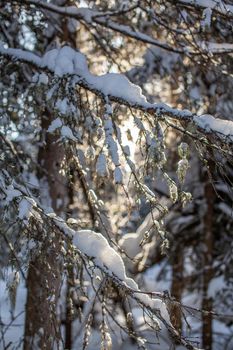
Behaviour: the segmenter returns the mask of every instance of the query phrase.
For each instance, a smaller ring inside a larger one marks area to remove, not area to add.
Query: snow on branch
[[[100,233],[95,232],[91,230],[83,230],[75,231],[68,227],[66,223],[60,220],[56,222],[58,227],[67,235],[72,238],[73,245],[84,254],[93,259],[95,265],[103,271],[109,276],[121,283],[122,287],[126,287],[134,299],[142,305],[142,306],[147,308],[164,324],[171,336],[188,349],[193,350],[198,350],[197,348],[180,336],[170,322],[170,318],[167,309],[167,307],[163,300],[156,298],[157,299],[151,297],[146,293],[142,292],[138,287],[137,283],[131,278],[127,277],[124,263],[121,256],[110,246],[106,238]]]
[[[66,238],[70,238],[74,246],[83,254],[93,261],[95,266],[106,272],[110,276],[120,281],[125,287],[130,289],[144,305],[154,308],[160,309],[159,305],[161,302],[161,314],[169,324],[169,317],[164,304],[159,300],[152,299],[147,295],[142,294],[138,287],[137,283],[131,278],[127,277],[124,263],[121,256],[110,246],[106,238],[100,233],[95,232],[91,230],[82,230],[76,231],[69,227],[64,220],[54,213],[47,213],[48,209],[40,206],[33,197],[28,196],[25,188],[14,181],[11,185],[7,185],[4,179],[6,178],[10,179],[9,174],[5,171],[0,174],[0,188],[4,195],[3,205],[7,205],[16,200],[18,211],[18,219],[27,223],[30,218],[35,215],[36,212],[42,217],[52,221],[55,226],[64,234]]]
[[[59,6],[52,4],[39,0],[28,0],[23,2],[27,4],[34,5],[37,7],[51,11],[56,13],[62,15],[68,16],[77,20],[82,20],[88,24],[94,23],[105,27],[142,42],[146,43],[162,48],[166,50],[171,51],[178,53],[183,53],[186,52],[182,49],[175,48],[167,44],[155,39],[150,36],[140,32],[132,30],[129,26],[126,26],[113,21],[109,17],[109,12],[100,12],[92,10],[88,8],[79,8],[75,6]],[[115,15],[118,13],[116,11]]]
[[[131,83],[123,74],[110,73],[99,76],[94,75],[89,71],[85,55],[67,46],[57,49],[50,50],[41,57],[30,52],[19,49],[6,48],[0,43],[0,54],[4,56],[9,57],[14,60],[20,60],[36,66],[39,68],[48,70],[55,75],[61,78],[65,76],[72,76],[76,84],[100,96],[104,99],[108,99],[136,109],[144,111],[153,115],[162,120],[167,117],[188,123],[193,123],[201,132],[207,136],[210,134],[227,143],[233,143],[233,122],[214,118],[215,117],[198,116],[187,110],[179,110],[171,107],[163,103],[149,103],[143,94],[140,87]]]
[[[10,205],[14,200],[18,213],[18,219],[27,225],[30,218],[34,217],[35,220],[48,220],[52,222],[66,238],[71,239],[72,243],[79,252],[93,263],[95,267],[99,269],[128,291],[143,307],[147,307],[160,317],[169,327],[171,327],[170,318],[165,304],[162,300],[150,298],[146,293],[144,294],[138,287],[137,283],[132,279],[127,277],[124,263],[120,254],[111,247],[105,237],[100,233],[95,232],[91,230],[82,230],[76,231],[69,227],[63,219],[57,216],[54,212],[48,213],[48,209],[40,206],[33,198],[26,195],[26,189],[15,182],[8,186],[5,181],[6,175],[9,181],[9,173],[3,172],[0,176],[0,189],[4,194],[3,204]],[[160,328],[158,320],[158,329]]]
[[[205,50],[205,52],[214,54],[215,53],[232,53],[233,51],[233,44],[227,43],[221,43],[209,42],[201,41],[203,42],[198,42],[198,44],[204,53]]]
[[[195,55],[200,53],[193,50],[190,46],[183,49],[168,45],[168,44],[155,39],[149,35],[134,30],[130,27],[119,23],[109,18],[109,12],[99,12],[88,8],[84,8],[73,6],[59,6],[39,0],[25,0],[24,3],[54,12],[58,14],[81,20],[89,24],[97,24],[122,34],[126,36],[145,43],[165,49],[165,50],[181,54],[188,54]],[[233,6],[227,5],[219,0],[216,5],[216,1],[200,1],[185,0],[178,2],[185,5],[193,5],[204,9],[208,8],[212,11],[213,9],[217,10],[220,14],[229,15],[229,14],[233,16]],[[218,45],[218,43],[211,43],[208,45],[202,42],[199,47],[199,51],[202,50],[204,54],[207,51],[212,54],[217,54],[228,53],[233,51],[232,47],[229,47],[229,44],[225,43]],[[115,12],[110,15],[116,15],[119,13]]]
[[[198,117],[194,117],[195,123],[202,129],[206,131],[204,132],[214,133],[218,133],[218,135],[227,136],[229,136],[233,141],[233,122],[231,121],[223,120],[215,118],[211,115],[206,114]]]
[[[222,15],[229,17],[233,17],[233,5],[226,4],[224,1],[218,0],[180,0],[176,2],[179,4],[181,4],[187,6],[194,7],[200,9],[205,9],[207,8],[211,10],[212,11],[214,11],[219,14]]]
[[[93,264],[94,268],[98,269],[102,272],[127,293],[137,302],[140,307],[147,310],[154,316],[153,319],[159,330],[160,326],[160,322],[164,325],[172,337],[179,343],[183,345],[188,349],[193,350],[197,349],[190,343],[186,339],[181,337],[171,323],[164,297],[155,292],[145,292],[140,290],[136,282],[131,278],[127,277],[124,263],[120,254],[110,246],[106,238],[100,233],[90,230],[81,230],[75,231],[60,217],[53,212],[48,212],[48,208],[41,207],[34,197],[28,193],[27,189],[13,181],[10,176],[6,171],[0,172],[0,189],[5,195],[3,201],[6,206],[14,202],[14,207],[18,212],[18,219],[28,227],[28,221],[32,219],[41,222],[47,221],[53,224],[61,233],[65,239],[70,239],[72,243],[82,258],[88,259]],[[6,185],[9,180],[12,185]]]
[[[113,249],[105,237],[100,233],[95,232],[91,230],[83,230],[75,231],[69,227],[66,223],[60,219],[55,221],[56,225],[62,230],[65,235],[72,238],[72,243],[81,253],[85,255],[93,261],[94,265],[101,269],[103,271],[107,273],[110,277],[114,278],[133,293],[134,296],[144,305],[155,310],[159,310],[163,319],[165,319],[168,324],[170,324],[169,317],[165,304],[161,300],[150,298],[146,293],[144,294],[139,288],[136,282],[131,278],[127,277],[124,263],[120,254]]]

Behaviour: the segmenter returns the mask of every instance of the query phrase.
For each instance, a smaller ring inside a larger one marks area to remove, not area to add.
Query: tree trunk
[[[202,313],[202,345],[205,350],[212,350],[212,316],[210,312],[212,311],[212,298],[208,297],[208,290],[209,284],[213,276],[213,247],[214,243],[213,228],[214,210],[214,206],[215,194],[214,189],[207,174],[205,176],[205,195],[207,208],[206,209],[206,213],[204,217],[204,244],[205,250],[203,254],[203,289],[202,310],[209,311],[209,313]],[[214,163],[211,161],[209,161],[209,166],[212,174],[214,170]]]
[[[59,343],[61,339],[59,331],[59,323],[57,315],[57,305],[61,284],[61,259],[60,255],[61,247],[58,233],[52,231],[47,229],[46,233],[43,231],[43,238],[41,238],[42,232],[38,232],[38,241],[42,242],[41,254],[34,257],[33,256],[29,266],[27,282],[28,296],[27,294],[26,312],[25,331],[24,350],[34,349],[36,348],[50,350],[50,349],[59,348]],[[64,155],[64,149],[57,142],[57,137],[46,132],[52,120],[52,116],[47,109],[41,119],[42,135],[42,145],[39,150],[38,161],[40,168],[38,173],[40,180],[40,196],[42,204],[53,209],[58,215],[65,211],[64,209],[67,199],[67,188],[64,179],[59,173],[59,168]]]
[[[73,266],[69,266],[67,269],[66,295],[66,306],[65,304],[66,310],[64,323],[65,327],[65,340],[64,338],[65,345],[65,349],[67,350],[71,350],[72,348],[72,332],[73,310],[73,293],[74,279],[74,275]],[[68,191],[69,205],[71,208],[74,203],[74,188],[73,186],[75,181],[74,176],[74,171],[72,167],[70,170],[70,179],[68,187]],[[70,213],[72,217],[73,216],[72,209]],[[68,156],[71,157],[71,155]]]
[[[177,245],[176,250],[174,254],[172,265],[172,279],[171,292],[171,296],[175,298],[176,302],[172,303],[171,304],[169,309],[170,313],[171,321],[173,326],[181,336],[182,326],[182,315],[181,308],[179,304],[181,302],[183,289],[183,251],[182,246]]]

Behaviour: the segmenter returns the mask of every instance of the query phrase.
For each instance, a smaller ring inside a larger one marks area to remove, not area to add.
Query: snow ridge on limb
[[[147,308],[155,315],[158,326],[162,323],[168,331],[171,337],[175,339],[189,350],[200,350],[187,341],[179,335],[174,327],[172,326],[165,302],[161,299],[149,297],[154,293],[147,293],[140,290],[136,282],[132,278],[127,277],[124,263],[121,257],[109,244],[106,238],[100,233],[95,232],[91,230],[83,230],[75,231],[72,229],[59,217],[52,215],[51,218],[56,226],[63,232],[63,234],[71,239],[74,246],[83,254],[93,261],[94,265],[101,270],[107,275],[114,280],[116,280],[119,285],[126,288],[137,302],[143,307]]]
[[[170,318],[167,309],[166,305],[162,300],[149,297],[150,296],[140,290],[136,282],[132,278],[127,277],[124,263],[121,256],[110,246],[106,238],[100,233],[95,232],[91,230],[79,230],[74,233],[72,239],[74,246],[86,255],[92,258],[97,267],[101,268],[114,277],[118,278],[122,284],[133,291],[133,298],[146,307],[154,311],[157,317],[165,326],[172,337],[177,338],[178,341],[188,349],[193,350],[198,350],[198,349],[179,336],[177,332],[170,322]],[[66,232],[67,228],[71,230],[66,224],[62,224],[63,228]]]
[[[215,118],[211,115],[207,114],[205,114],[198,117],[194,117],[194,120],[197,125],[200,129],[202,129],[207,133],[217,133],[218,135],[228,137],[232,140],[233,140],[233,122],[231,121]]]
[[[194,124],[205,135],[211,134],[223,142],[228,143],[233,143],[233,122],[219,119],[204,115],[199,117],[188,110],[179,110],[171,107],[163,103],[149,103],[143,94],[140,87],[132,83],[122,74],[112,73],[108,73],[100,76],[96,76],[90,73],[85,56],[79,52],[67,46],[61,48],[48,51],[44,56],[40,57],[28,51],[19,49],[7,48],[6,49],[0,41],[0,55],[23,61],[43,69],[47,69],[52,73],[61,78],[64,76],[73,76],[76,80],[77,84],[103,98],[107,97],[112,101],[153,114],[158,118],[163,119],[166,117]]]
[[[190,350],[200,350],[180,336],[172,325],[170,319],[167,309],[166,304],[160,299],[151,298],[145,291],[145,293],[139,289],[137,283],[131,278],[127,277],[124,263],[121,257],[109,244],[106,238],[100,233],[95,232],[91,230],[83,230],[75,231],[70,228],[62,219],[57,217],[57,219],[53,218],[54,222],[62,231],[65,235],[71,238],[74,246],[82,253],[92,259],[95,266],[105,272],[109,276],[118,281],[121,285],[126,287],[131,292],[132,296],[141,306],[149,309],[156,316],[159,327],[159,320],[166,327],[172,338],[176,339],[181,344]]]
[[[135,281],[127,276],[124,263],[121,257],[109,244],[106,238],[100,233],[95,232],[91,230],[82,230],[76,231],[69,227],[64,220],[53,212],[48,213],[48,208],[41,207],[36,201],[33,196],[28,197],[28,192],[24,186],[19,185],[15,182],[8,187],[4,179],[8,174],[5,172],[0,173],[0,181],[1,189],[6,195],[6,199],[7,203],[17,199],[14,203],[19,213],[19,218],[24,224],[28,225],[28,221],[33,215],[33,219],[41,222],[45,220],[52,222],[54,226],[58,229],[64,237],[70,239],[73,244],[79,252],[81,256],[85,257],[93,262],[94,267],[99,269],[121,287],[125,289],[133,299],[137,302],[140,307],[144,308],[153,315],[153,320],[158,323],[158,328],[161,322],[166,327],[172,338],[176,339],[180,344],[184,345],[187,349],[196,350],[194,346],[179,335],[171,324],[166,305],[162,298],[152,298],[154,294],[141,291]]]
[[[137,300],[147,307],[154,309],[159,310],[163,319],[170,325],[170,319],[164,302],[158,299],[151,299],[146,293],[144,294],[139,288],[136,282],[131,278],[127,277],[124,263],[121,256],[110,246],[106,238],[100,233],[90,230],[83,230],[75,231],[65,224],[60,218],[54,222],[65,234],[67,236],[71,238],[74,246],[83,254],[89,257],[97,267],[104,271],[110,276],[121,282],[121,284],[132,291]]]
[[[88,24],[92,22],[115,31],[139,41],[146,43],[165,49],[165,50],[175,52],[180,54],[185,53],[185,49],[175,48],[170,46],[164,42],[161,42],[148,35],[138,31],[134,31],[131,27],[118,23],[108,17],[114,13],[108,12],[100,12],[87,8],[78,7],[74,6],[59,6],[39,0],[24,0],[24,4],[34,5],[39,8],[45,9],[52,12],[62,15],[68,16],[77,20],[82,20]],[[130,11],[131,7],[127,10]]]
[[[59,6],[40,0],[23,0],[25,4],[33,5],[39,8],[54,12],[55,13],[86,22],[87,24],[94,23],[137,40],[163,49],[172,52],[180,54],[188,54],[195,55],[199,52],[193,51],[191,47],[187,47],[183,49],[172,46],[158,40],[142,32],[133,30],[130,26],[127,26],[112,20],[110,16],[114,14],[116,15],[121,13],[121,10],[114,12],[116,13],[106,12],[100,12],[87,8],[72,6]],[[222,0],[217,2],[213,0],[184,0],[180,1],[177,1],[177,4],[194,7],[202,9],[210,9],[210,11],[215,10],[218,14],[226,16],[233,17],[233,6],[225,4]],[[219,54],[228,52],[232,52],[232,48],[226,43],[219,45],[216,43],[201,43],[199,47],[204,52],[208,51],[214,54]],[[134,6],[125,11],[130,11]]]
[[[233,17],[233,5],[226,4],[224,1],[218,0],[219,1],[213,0],[178,0],[177,3],[182,5],[204,9],[208,8],[213,11],[214,11],[219,14],[222,15],[230,17]]]

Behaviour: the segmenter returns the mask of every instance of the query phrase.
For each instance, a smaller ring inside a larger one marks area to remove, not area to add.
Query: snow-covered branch
[[[61,78],[65,76],[72,76],[77,84],[94,93],[100,96],[104,99],[109,98],[109,100],[146,112],[153,115],[157,118],[162,120],[167,117],[186,123],[191,123],[197,127],[206,136],[210,135],[214,136],[223,142],[229,143],[233,143],[233,122],[214,118],[215,117],[198,116],[187,110],[179,110],[171,107],[163,103],[149,103],[143,95],[139,86],[132,84],[123,74],[110,73],[99,76],[94,75],[89,71],[86,59],[84,55],[67,46],[61,48],[48,51],[44,56],[40,57],[30,52],[19,49],[5,48],[0,42],[0,54],[15,60],[19,60],[34,65],[39,68],[47,70]]]
[[[224,43],[206,42],[203,41],[198,43],[200,47],[202,50],[207,52],[208,53],[213,53],[211,54],[218,53],[229,53],[233,52],[233,44],[228,43]]]
[[[173,47],[139,31],[135,31],[131,28],[122,24],[117,23],[109,18],[109,12],[105,13],[104,11],[103,13],[86,8],[79,8],[75,6],[59,6],[52,4],[39,0],[28,0],[24,2],[27,4],[34,5],[37,7],[51,11],[61,15],[67,16],[74,19],[83,21],[90,25],[90,24],[95,25],[97,24],[115,31],[139,41],[159,47],[169,51],[172,51],[178,53],[184,53],[184,50]]]
[[[198,47],[198,51],[194,50],[190,47],[183,48],[179,48],[169,45],[166,43],[155,39],[149,35],[142,33],[142,32],[133,30],[130,26],[123,25],[109,18],[109,12],[103,13],[87,8],[79,8],[75,6],[58,6],[53,4],[47,3],[41,0],[25,0],[24,2],[30,5],[34,5],[39,8],[54,12],[61,15],[67,16],[74,19],[83,21],[89,25],[99,25],[110,29],[121,34],[134,39],[138,41],[165,49],[165,50],[181,54],[187,54],[192,55],[199,54],[201,50],[204,54],[208,50],[209,53],[214,54],[219,54],[233,51],[233,48],[226,43],[219,44],[217,51],[215,48],[218,43],[211,43],[208,45],[201,45]],[[232,6],[228,6],[223,4],[213,6],[214,1],[211,1],[210,8],[219,8],[221,13],[226,14],[233,13]],[[207,7],[201,0],[199,5],[199,1],[197,6]],[[191,1],[183,2],[189,4],[187,5],[191,5],[195,2]],[[116,12],[114,15],[118,14]]]
[[[225,16],[231,18],[233,17],[233,5],[226,4],[224,1],[218,0],[219,1],[213,0],[207,0],[209,1],[203,0],[180,0],[176,2],[178,3],[176,4],[184,5],[188,7],[195,8],[202,10],[208,8],[212,11],[216,12],[217,14]]]
[[[65,221],[61,217],[57,216],[54,212],[48,213],[48,209],[41,206],[39,204],[33,197],[27,195],[27,189],[15,182],[11,185],[6,184],[5,180],[6,176],[9,182],[10,178],[8,173],[3,172],[0,176],[0,180],[1,190],[4,194],[4,204],[9,205],[14,201],[16,210],[18,211],[18,217],[21,222],[28,225],[29,220],[50,221],[64,236],[65,240],[70,239],[72,243],[82,256],[91,261],[94,267],[101,271],[107,276],[124,289],[143,307],[147,308],[165,324],[173,336],[178,337],[176,330],[171,326],[170,319],[165,303],[161,300],[152,298],[147,294],[140,290],[136,282],[131,278],[127,277],[124,263],[120,254],[112,248],[106,238],[100,233],[95,232],[91,230],[80,230],[76,231],[69,227]],[[157,321],[158,325],[159,327],[159,321]]]
[[[64,240],[69,239],[84,259],[92,262],[93,267],[101,271],[117,285],[136,301],[140,307],[147,310],[154,315],[153,319],[160,328],[160,322],[164,325],[172,337],[179,343],[191,350],[197,349],[184,338],[180,336],[171,323],[164,296],[158,293],[146,292],[140,289],[135,281],[127,276],[124,263],[120,254],[112,248],[106,238],[100,233],[90,230],[80,230],[76,231],[69,226],[61,217],[57,216],[54,212],[48,213],[48,209],[41,207],[35,199],[27,194],[27,190],[22,186],[14,182],[14,185],[6,185],[5,180],[6,173],[0,175],[0,179],[1,189],[5,195],[4,201],[9,204],[13,201],[16,205],[19,220],[28,225],[29,220],[47,221],[53,224],[54,228],[58,229],[62,233]]]

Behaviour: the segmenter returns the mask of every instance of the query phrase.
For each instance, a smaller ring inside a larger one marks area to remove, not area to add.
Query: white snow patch
[[[96,171],[98,175],[103,177],[107,175],[107,163],[105,154],[101,153],[100,153],[97,160],[96,167]]]
[[[32,214],[31,209],[32,211],[33,205],[34,204],[30,201],[29,201],[27,197],[25,197],[20,201],[18,209],[19,211],[18,216],[21,220],[30,218],[30,217]]]
[[[50,133],[54,132],[54,131],[62,126],[62,122],[60,118],[55,118],[57,119],[53,120],[48,129],[49,134]]]
[[[220,275],[222,276],[220,276],[213,278],[209,284],[208,289],[208,296],[214,298],[216,297],[217,292],[218,292],[223,289],[225,285],[224,276]]]
[[[74,141],[77,141],[76,137],[73,134],[72,130],[67,126],[62,126],[61,131],[61,135],[64,137]]]
[[[122,184],[123,180],[123,177],[122,172],[120,168],[121,167],[116,167],[114,171],[114,180],[116,184]]]
[[[55,104],[56,109],[58,109],[60,113],[65,115],[65,113],[66,115],[69,108],[68,101],[68,99],[66,98],[62,99],[58,99],[56,102],[56,106]]]
[[[140,87],[133,84],[122,74],[111,73],[105,74],[101,76],[96,76],[90,73],[88,67],[86,59],[84,55],[78,52],[67,46],[58,49],[54,49],[47,52],[41,59],[40,66],[42,67],[46,67],[60,77],[69,74],[69,75],[76,74],[85,79],[89,85],[93,85],[93,88],[100,90],[106,95],[112,95],[116,97],[129,100],[132,103],[147,103],[145,96],[142,95],[142,91]]]
[[[43,71],[40,75],[39,73],[38,84],[42,84],[47,85],[48,83],[48,78],[47,73],[46,75]]]
[[[122,284],[134,291],[134,296],[139,300],[145,305],[153,309],[160,309],[163,318],[170,324],[170,319],[166,307],[165,303],[158,299],[154,299],[148,296],[147,294],[140,291],[136,282],[131,278],[127,277],[124,263],[121,256],[110,246],[106,238],[100,233],[95,232],[91,230],[85,230],[75,231],[68,227],[64,222],[60,222],[56,220],[56,225],[62,229],[65,234],[72,238],[74,246],[78,249],[84,254],[93,260],[96,266],[103,269],[110,275],[119,279]]]
[[[124,75],[115,73],[109,73],[104,75],[96,77],[96,76],[89,75],[88,80],[89,83],[95,86],[102,91],[106,95],[111,95],[119,98],[126,99],[134,103],[147,103],[146,97],[142,95],[142,91],[140,87],[133,84],[127,79]]]
[[[205,114],[203,115],[194,117],[194,120],[198,127],[205,130],[207,133],[210,132],[214,132],[218,134],[220,134],[233,140],[233,123],[232,121],[217,119],[219,118],[215,118],[211,115]]]
[[[13,185],[9,185],[6,190],[5,192],[6,196],[5,200],[6,200],[7,203],[11,202],[14,198],[16,198],[23,195],[22,194],[19,190],[14,189]]]
[[[94,258],[97,265],[102,268],[107,269],[108,273],[112,274],[112,276],[116,276],[124,284],[135,291],[135,296],[141,301],[148,306],[154,309],[160,309],[163,317],[165,319],[169,322],[169,316],[164,303],[158,299],[152,299],[147,295],[143,293],[137,293],[139,290],[137,283],[133,279],[126,276],[125,266],[121,257],[109,244],[107,240],[101,233],[97,233],[93,231],[89,230],[81,230],[77,231],[73,237],[73,244],[83,253],[90,257]]]

